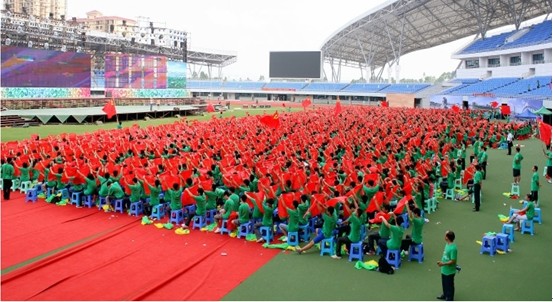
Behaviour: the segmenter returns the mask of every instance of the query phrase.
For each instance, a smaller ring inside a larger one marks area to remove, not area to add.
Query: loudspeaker
[[[132,39],[131,37],[131,45],[134,45],[135,41],[135,40],[134,36]]]
[[[103,122],[99,120],[95,122],[97,126],[98,125],[102,125],[103,123]]]
[[[151,45],[155,45],[155,39],[151,39]]]
[[[114,26],[112,23],[109,28],[110,28],[110,33],[113,33],[114,31]]]
[[[144,118],[145,121],[149,121],[150,119],[151,118],[147,116],[145,117]]]

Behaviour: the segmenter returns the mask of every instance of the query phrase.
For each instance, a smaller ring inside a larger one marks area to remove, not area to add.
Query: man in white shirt
[[[511,155],[511,149],[513,145],[513,143],[514,135],[513,135],[511,130],[508,130],[507,140],[508,148],[508,154],[506,155]]]

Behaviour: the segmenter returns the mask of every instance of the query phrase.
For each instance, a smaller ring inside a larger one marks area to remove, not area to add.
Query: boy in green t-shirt
[[[531,194],[526,194],[526,206],[522,209],[518,210],[514,210],[514,213],[505,224],[510,224],[513,222],[517,223],[516,224],[515,231],[519,231],[520,229],[520,221],[523,220],[532,220],[534,216],[535,211],[535,207],[534,203],[531,199]]]
[[[524,158],[520,152],[520,148],[518,145],[516,148],[517,153],[515,155],[513,159],[513,165],[512,163],[514,182],[515,184],[519,184],[521,177],[521,162]]]
[[[533,175],[532,173],[531,184],[531,201],[533,201],[537,206],[538,202],[538,192],[540,187],[538,170],[538,166],[534,165],[532,169]]]
[[[260,230],[259,230],[261,226],[270,227],[274,226],[273,225],[273,213],[275,209],[274,202],[275,201],[271,198],[266,200],[262,202],[263,212],[263,217],[261,222],[257,222],[253,228],[255,236],[256,234],[257,241],[258,243],[263,241],[263,238],[261,236]]]
[[[237,227],[241,225],[250,221],[250,212],[251,210],[247,202],[247,196],[243,194],[240,198],[240,203],[238,209],[238,218],[231,221]]]
[[[320,242],[324,239],[330,238],[333,236],[333,232],[336,227],[336,223],[338,219],[335,209],[331,206],[327,206],[326,204],[318,204],[318,206],[322,206],[326,211],[322,214],[323,220],[323,225],[322,229],[317,229],[317,236],[313,239],[306,245],[302,248],[296,245],[296,251],[299,255],[311,248],[316,244]]]
[[[455,235],[453,231],[447,231],[445,235],[445,239],[446,243],[442,257],[440,261],[437,261],[437,265],[440,267],[442,279],[442,286],[443,294],[437,297],[438,300],[454,301],[454,279],[457,269],[457,247],[454,242],[455,238]]]

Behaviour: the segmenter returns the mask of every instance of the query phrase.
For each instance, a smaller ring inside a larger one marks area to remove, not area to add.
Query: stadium
[[[429,300],[454,298],[443,282],[445,276],[455,276],[455,300],[549,300],[552,293],[551,163],[552,1],[522,0],[389,0],[369,10],[328,34],[318,51],[270,52],[270,81],[238,81],[221,79],[225,69],[240,58],[233,52],[189,50],[189,33],[146,18],[131,19],[90,12],[86,18],[66,18],[64,1],[34,1],[16,0],[4,2],[1,27],[2,233],[2,300]],[[469,37],[475,38],[450,55],[459,62],[452,79],[434,83],[400,83],[402,56]],[[356,68],[368,81],[342,82],[343,70]],[[207,70],[207,79],[191,79],[197,68]],[[453,243],[458,251],[451,263],[446,251]],[[454,243],[446,234],[455,231]],[[55,3],[50,12],[44,2]]]

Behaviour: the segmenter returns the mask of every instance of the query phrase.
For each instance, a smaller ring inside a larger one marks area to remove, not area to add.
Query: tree
[[[201,80],[205,80],[209,79],[208,75],[203,71],[201,71],[200,74],[200,78]]]
[[[257,81],[261,82],[265,81],[265,79],[264,75],[260,75],[259,80]]]
[[[193,71],[192,75],[192,79],[198,79],[198,73],[195,71]]]

